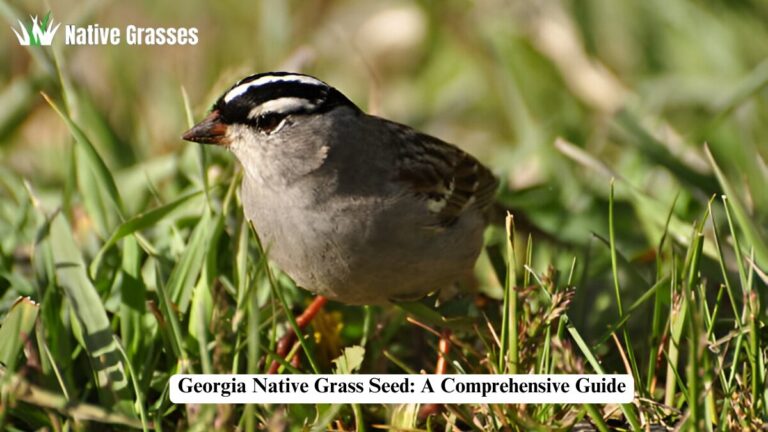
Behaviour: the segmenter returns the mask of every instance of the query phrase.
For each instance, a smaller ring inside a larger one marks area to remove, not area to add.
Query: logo
[[[115,46],[123,44],[138,46],[153,45],[197,45],[199,40],[197,27],[141,27],[131,24],[126,25],[124,29],[119,27],[108,27],[97,24],[89,24],[85,26],[79,26],[71,24],[65,24],[64,39],[64,45],[95,46]],[[50,10],[40,22],[37,16],[30,16],[31,24],[26,26],[19,20],[19,30],[12,28],[21,46],[50,46],[61,23],[55,25]]]
[[[53,19],[50,10],[44,17],[40,23],[37,16],[29,16],[33,24],[26,26],[19,20],[21,34],[11,27],[16,36],[21,46],[50,46],[56,32],[61,24],[53,25]]]

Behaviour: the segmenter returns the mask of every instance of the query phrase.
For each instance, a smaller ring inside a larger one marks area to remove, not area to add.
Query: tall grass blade
[[[5,366],[6,373],[11,374],[15,372],[18,358],[22,351],[23,346],[29,338],[33,338],[34,325],[38,314],[39,306],[28,298],[19,298],[13,304],[10,309],[3,318],[0,328],[0,363]]]
[[[64,291],[82,328],[84,343],[98,383],[100,398],[123,413],[133,413],[130,393],[124,364],[114,341],[111,326],[102,301],[87,274],[85,264],[66,220],[62,214],[57,214],[51,223],[50,240],[56,267],[56,276],[59,284]]]
[[[756,257],[756,261],[761,268],[768,268],[768,243],[766,243],[766,235],[759,227],[754,224],[754,220],[748,213],[735,190],[718,165],[708,147],[705,145],[705,153],[725,194],[728,198],[728,202],[733,211],[733,214],[746,239],[755,250]]]
[[[91,262],[89,269],[91,275],[95,275],[97,271],[105,253],[121,239],[128,235],[154,226],[174,211],[200,195],[200,192],[194,192],[181,197],[174,201],[135,216],[119,225],[112,233]]]
[[[77,145],[75,149],[77,168],[77,180],[86,207],[90,216],[94,219],[100,232],[104,236],[113,230],[115,226],[123,220],[124,214],[124,206],[113,176],[85,134],[73,120],[58,107],[49,96],[43,93],[43,97],[66,124]]]

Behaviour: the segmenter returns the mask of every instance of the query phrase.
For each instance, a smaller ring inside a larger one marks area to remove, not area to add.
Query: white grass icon
[[[43,18],[42,22],[38,22],[38,16],[30,16],[33,24],[29,27],[25,26],[19,19],[18,22],[20,27],[21,35],[15,28],[11,28],[16,35],[20,45],[27,46],[50,46],[52,42],[53,38],[61,23],[58,24],[54,27],[51,13],[50,12]]]

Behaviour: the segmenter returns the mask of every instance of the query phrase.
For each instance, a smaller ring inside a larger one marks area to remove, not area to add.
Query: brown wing
[[[465,212],[470,209],[478,209],[483,213],[491,206],[498,182],[494,175],[484,166],[473,157],[456,147],[431,136],[419,133],[405,126],[393,123],[392,127],[399,136],[398,142],[402,143],[398,151],[398,180],[408,184],[417,195],[424,197],[428,209],[436,215],[438,226],[446,227],[452,225]]]

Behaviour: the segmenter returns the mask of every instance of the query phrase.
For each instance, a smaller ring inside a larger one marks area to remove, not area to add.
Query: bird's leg
[[[450,349],[450,344],[451,330],[445,328],[441,333],[438,345],[438,357],[435,370],[435,374],[442,375],[447,373],[447,355]]]
[[[303,330],[312,320],[327,302],[327,298],[319,294],[304,311],[301,315],[296,318],[296,323],[299,330]],[[276,349],[276,354],[281,357],[287,356],[293,345],[297,340],[297,336],[293,329],[290,329],[278,342]],[[273,360],[268,371],[269,374],[276,374],[281,364],[275,360]]]
[[[446,374],[447,370],[447,355],[450,349],[450,338],[452,333],[450,329],[444,329],[439,333],[431,327],[421,322],[414,317],[408,316],[405,320],[439,337],[438,348],[438,359],[436,364],[435,373],[439,375]]]
[[[447,358],[450,348],[450,341],[451,331],[448,329],[443,329],[440,335],[438,346],[438,357],[435,369],[435,374],[439,375],[443,375],[447,373]],[[438,414],[441,410],[443,404],[436,404],[432,403],[421,406],[419,413],[419,418],[425,419],[431,415]]]

